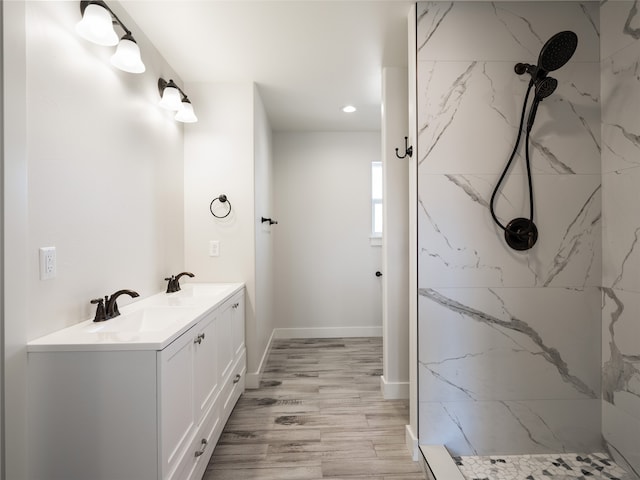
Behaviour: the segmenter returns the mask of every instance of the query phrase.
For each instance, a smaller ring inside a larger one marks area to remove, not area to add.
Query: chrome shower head
[[[546,72],[550,72],[559,69],[568,62],[575,52],[578,42],[578,37],[573,31],[563,31],[554,35],[545,43],[540,52],[538,60],[538,67]]]

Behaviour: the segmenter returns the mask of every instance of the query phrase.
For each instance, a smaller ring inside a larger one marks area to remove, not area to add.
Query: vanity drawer
[[[171,480],[193,480],[201,478],[211,457],[217,441],[221,433],[224,426],[220,413],[221,413],[219,402],[215,402],[207,412],[202,423],[198,428],[182,458],[178,467],[171,478]]]
[[[223,418],[225,422],[229,417],[236,403],[240,396],[244,391],[245,387],[246,361],[246,352],[243,350],[240,356],[236,360],[233,366],[229,382],[226,384],[221,396]]]

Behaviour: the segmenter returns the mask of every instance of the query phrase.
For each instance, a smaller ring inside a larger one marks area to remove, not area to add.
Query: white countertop
[[[184,283],[180,291],[173,293],[160,293],[135,302],[120,308],[121,316],[101,322],[94,322],[90,319],[31,341],[27,345],[27,352],[74,351],[156,350],[161,350],[193,326],[206,314],[217,307],[244,287],[244,283]]]

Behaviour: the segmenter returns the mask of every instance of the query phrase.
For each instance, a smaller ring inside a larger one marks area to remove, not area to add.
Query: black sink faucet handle
[[[168,277],[163,280],[168,281],[166,292],[167,293],[172,293],[176,291],[175,286],[176,281],[175,276],[172,275],[171,277]]]
[[[99,299],[94,299],[89,302],[92,304],[96,304],[97,306],[96,311],[93,322],[101,322],[106,320],[106,316],[104,303],[104,299],[102,298],[97,298]]]

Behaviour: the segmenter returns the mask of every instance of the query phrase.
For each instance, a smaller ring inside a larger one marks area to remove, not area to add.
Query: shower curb
[[[419,450],[422,456],[421,463],[426,475],[426,480],[465,480],[465,478],[457,467],[454,461],[444,445],[420,445]]]

